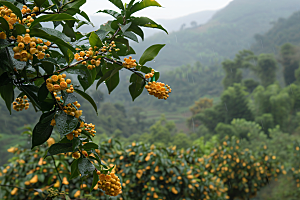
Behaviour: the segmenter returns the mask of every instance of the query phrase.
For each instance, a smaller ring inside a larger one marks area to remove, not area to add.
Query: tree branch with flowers
[[[131,0],[129,4],[124,3],[120,0],[110,0],[120,11],[104,10],[97,11],[113,16],[114,20],[109,21],[98,29],[89,33],[82,33],[76,30],[84,25],[92,25],[88,15],[79,8],[87,2],[84,0],[31,0],[25,1],[13,0],[9,1],[0,1],[0,93],[10,113],[14,110],[19,112],[28,109],[31,105],[37,112],[41,112],[41,116],[32,133],[32,149],[44,143],[50,138],[55,127],[61,135],[60,142],[50,145],[44,157],[70,153],[74,159],[71,165],[71,173],[70,178],[93,176],[93,182],[90,189],[97,187],[110,196],[116,196],[123,190],[118,176],[112,172],[112,168],[104,164],[100,158],[98,145],[94,143],[92,139],[96,133],[95,125],[85,122],[81,106],[76,97],[77,94],[90,102],[97,113],[96,103],[86,92],[96,81],[96,88],[105,81],[109,94],[118,86],[120,79],[119,70],[124,69],[131,71],[129,91],[133,101],[146,89],[148,93],[159,99],[167,99],[171,91],[170,86],[157,81],[160,73],[144,65],[149,61],[153,60],[164,46],[163,44],[156,44],[148,48],[137,62],[132,56],[136,53],[129,44],[129,39],[138,42],[138,36],[144,40],[144,34],[141,27],[155,28],[167,32],[163,27],[147,17],[133,17],[134,13],[147,7],[152,6],[162,7],[159,3],[153,0],[145,0],[139,1]],[[80,86],[73,86],[70,74],[77,75]],[[53,22],[53,28],[47,28],[43,26],[43,22]],[[62,31],[55,30],[61,26]],[[84,45],[75,45],[79,43],[87,43]],[[18,97],[14,95],[19,91]],[[79,15],[83,20],[79,20]]]

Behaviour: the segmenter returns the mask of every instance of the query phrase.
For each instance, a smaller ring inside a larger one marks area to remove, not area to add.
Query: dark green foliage
[[[250,67],[260,79],[261,83],[262,86],[266,87],[271,84],[273,84],[276,80],[276,70],[278,69],[276,60],[275,60],[273,55],[269,54],[261,54],[253,59],[257,60],[256,64],[255,64],[251,66]]]
[[[246,79],[244,80],[243,81],[243,87],[244,85],[247,89],[247,92],[252,93],[255,88],[259,85],[259,82],[254,81],[256,80],[250,79]]]
[[[294,82],[296,79],[295,75],[295,71],[299,68],[299,60],[300,62],[299,55],[299,48],[296,47],[289,43],[288,43],[281,46],[280,55],[280,62],[283,66],[283,76],[285,81],[285,85],[287,86]]]

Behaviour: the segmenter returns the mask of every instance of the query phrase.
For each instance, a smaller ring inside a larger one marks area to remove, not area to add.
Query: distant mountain
[[[191,14],[181,17],[173,19],[162,19],[154,20],[156,23],[160,24],[170,33],[174,31],[179,31],[180,29],[184,29],[193,27],[201,25],[207,23],[217,11],[213,11],[209,10],[207,11],[203,11]],[[148,37],[154,34],[158,33],[162,32],[161,31],[154,29],[145,28],[144,30],[145,32],[145,36]]]
[[[256,42],[251,46],[251,50],[256,54],[267,53],[271,53],[278,54],[280,49],[278,48],[281,46],[286,43],[290,43],[294,45],[300,45],[300,12],[296,12],[286,19],[282,18],[280,18],[268,32],[262,35],[260,34],[255,35],[255,38]]]
[[[280,18],[289,16],[296,11],[300,9],[299,4],[299,0],[274,0],[270,1],[254,0],[234,0],[221,10],[216,13],[205,25],[168,34],[163,33],[157,34],[151,37],[147,38],[144,42],[134,46],[138,58],[148,46],[157,43],[162,43],[167,44],[155,60],[147,65],[162,70],[183,65],[197,61],[207,64],[214,64],[218,63],[226,58],[233,58],[238,51],[244,49],[249,49],[251,44],[255,42],[254,35],[266,33],[272,26],[272,22],[276,21]]]

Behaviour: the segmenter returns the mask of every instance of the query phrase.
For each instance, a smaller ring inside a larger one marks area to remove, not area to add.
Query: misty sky
[[[143,10],[136,13],[135,16],[146,16],[153,19],[171,19],[184,16],[193,13],[206,10],[216,10],[225,7],[231,0],[157,0],[157,2],[161,4],[164,8],[155,7],[151,7]],[[107,0],[87,0],[87,3],[81,8],[89,15],[94,15],[98,10],[109,9],[115,9],[113,10],[119,9]],[[130,0],[123,0],[124,4],[130,2]],[[101,15],[100,13],[95,15]]]

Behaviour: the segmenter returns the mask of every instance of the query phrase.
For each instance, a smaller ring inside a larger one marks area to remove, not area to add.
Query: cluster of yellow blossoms
[[[76,60],[79,61],[81,61],[85,59],[92,58],[91,60],[85,60],[80,64],[87,65],[87,68],[91,70],[99,66],[101,62],[101,58],[98,58],[97,60],[97,54],[100,52],[96,51],[93,51],[93,48],[91,47],[90,46],[89,50],[83,51],[79,51],[81,52],[77,53],[74,55]],[[95,45],[94,50],[98,49],[97,48]]]
[[[125,63],[124,61],[123,63],[123,67],[124,67],[128,69],[133,68],[137,66],[136,61],[134,58],[133,60],[131,56],[128,57],[130,58],[124,58]]]
[[[90,124],[84,123],[85,130],[84,128],[84,130],[88,132],[94,137],[96,132],[95,129],[95,124],[94,126],[91,122]]]
[[[17,17],[15,13],[13,13],[11,9],[9,9],[5,6],[1,6],[0,9],[0,16],[4,18],[8,23],[9,25],[9,29],[13,29],[13,25],[17,22],[21,23],[21,22],[18,17]]]
[[[21,111],[25,108],[26,111],[29,108],[29,104],[27,98],[27,96],[25,95],[21,98],[22,97],[16,98],[16,100],[17,101],[13,102],[13,109],[16,111]]]
[[[148,82],[148,83],[145,87],[151,96],[152,95],[153,95],[159,99],[164,99],[166,100],[169,96],[169,92],[170,94],[172,90],[171,90],[170,86],[166,85],[163,83],[152,81],[154,82]]]
[[[64,112],[67,113],[67,114],[75,117],[78,118],[82,115],[82,110],[77,110],[79,109],[81,105],[76,101],[73,104],[69,103],[69,104],[63,107]],[[63,97],[57,97],[56,96],[57,100],[59,100]]]
[[[153,68],[151,71],[152,72],[147,74],[146,73],[145,78],[148,79],[153,77],[155,72]]]
[[[120,50],[119,48],[116,48],[116,45],[114,41],[113,41],[108,45],[109,46],[105,45],[100,49],[102,52],[108,52],[106,51],[111,52],[112,52],[112,49],[116,51],[116,52]],[[106,45],[106,42],[105,43]]]
[[[28,26],[32,25],[30,24],[35,20],[31,17],[35,17],[37,15],[33,13],[29,16],[26,17],[28,18],[23,18],[22,20],[22,24],[26,24]],[[28,13],[34,12],[38,12],[39,10],[39,8],[38,7],[34,7],[32,11],[31,11],[30,7],[29,9],[26,5],[23,5],[23,7],[21,11],[23,15],[27,13],[30,14]]]
[[[68,84],[71,84],[71,79],[69,79],[65,80],[66,76],[66,74],[61,74],[63,75],[52,75],[51,78],[49,78],[46,80],[47,88],[50,92],[55,92],[54,96],[58,95],[56,93],[61,91],[62,90],[66,90],[67,93],[73,93],[74,90],[73,85],[69,85],[71,86],[68,88]],[[60,98],[59,100],[62,98],[60,97],[58,98]],[[56,98],[58,99],[57,96]]]
[[[74,130],[70,133],[66,135],[67,139],[69,140],[73,140],[74,137],[77,137],[81,135],[82,129],[80,128],[75,130]]]
[[[44,41],[39,38],[37,39],[34,37],[30,37],[30,33],[29,35],[30,30],[28,29],[25,31],[27,32],[24,37],[22,36],[18,36],[17,39],[17,46],[13,48],[14,54],[14,58],[20,61],[34,60],[33,59],[33,55],[36,55],[38,59],[43,59],[45,56],[46,55],[46,57],[50,57],[50,55],[48,54],[45,54],[45,52],[48,48],[49,45],[51,45],[51,42],[42,42]]]
[[[114,173],[110,173],[110,175],[101,174],[98,170],[97,174],[99,175],[98,187],[104,191],[105,191],[105,194],[111,196],[116,196],[121,193],[121,186],[120,179]]]

